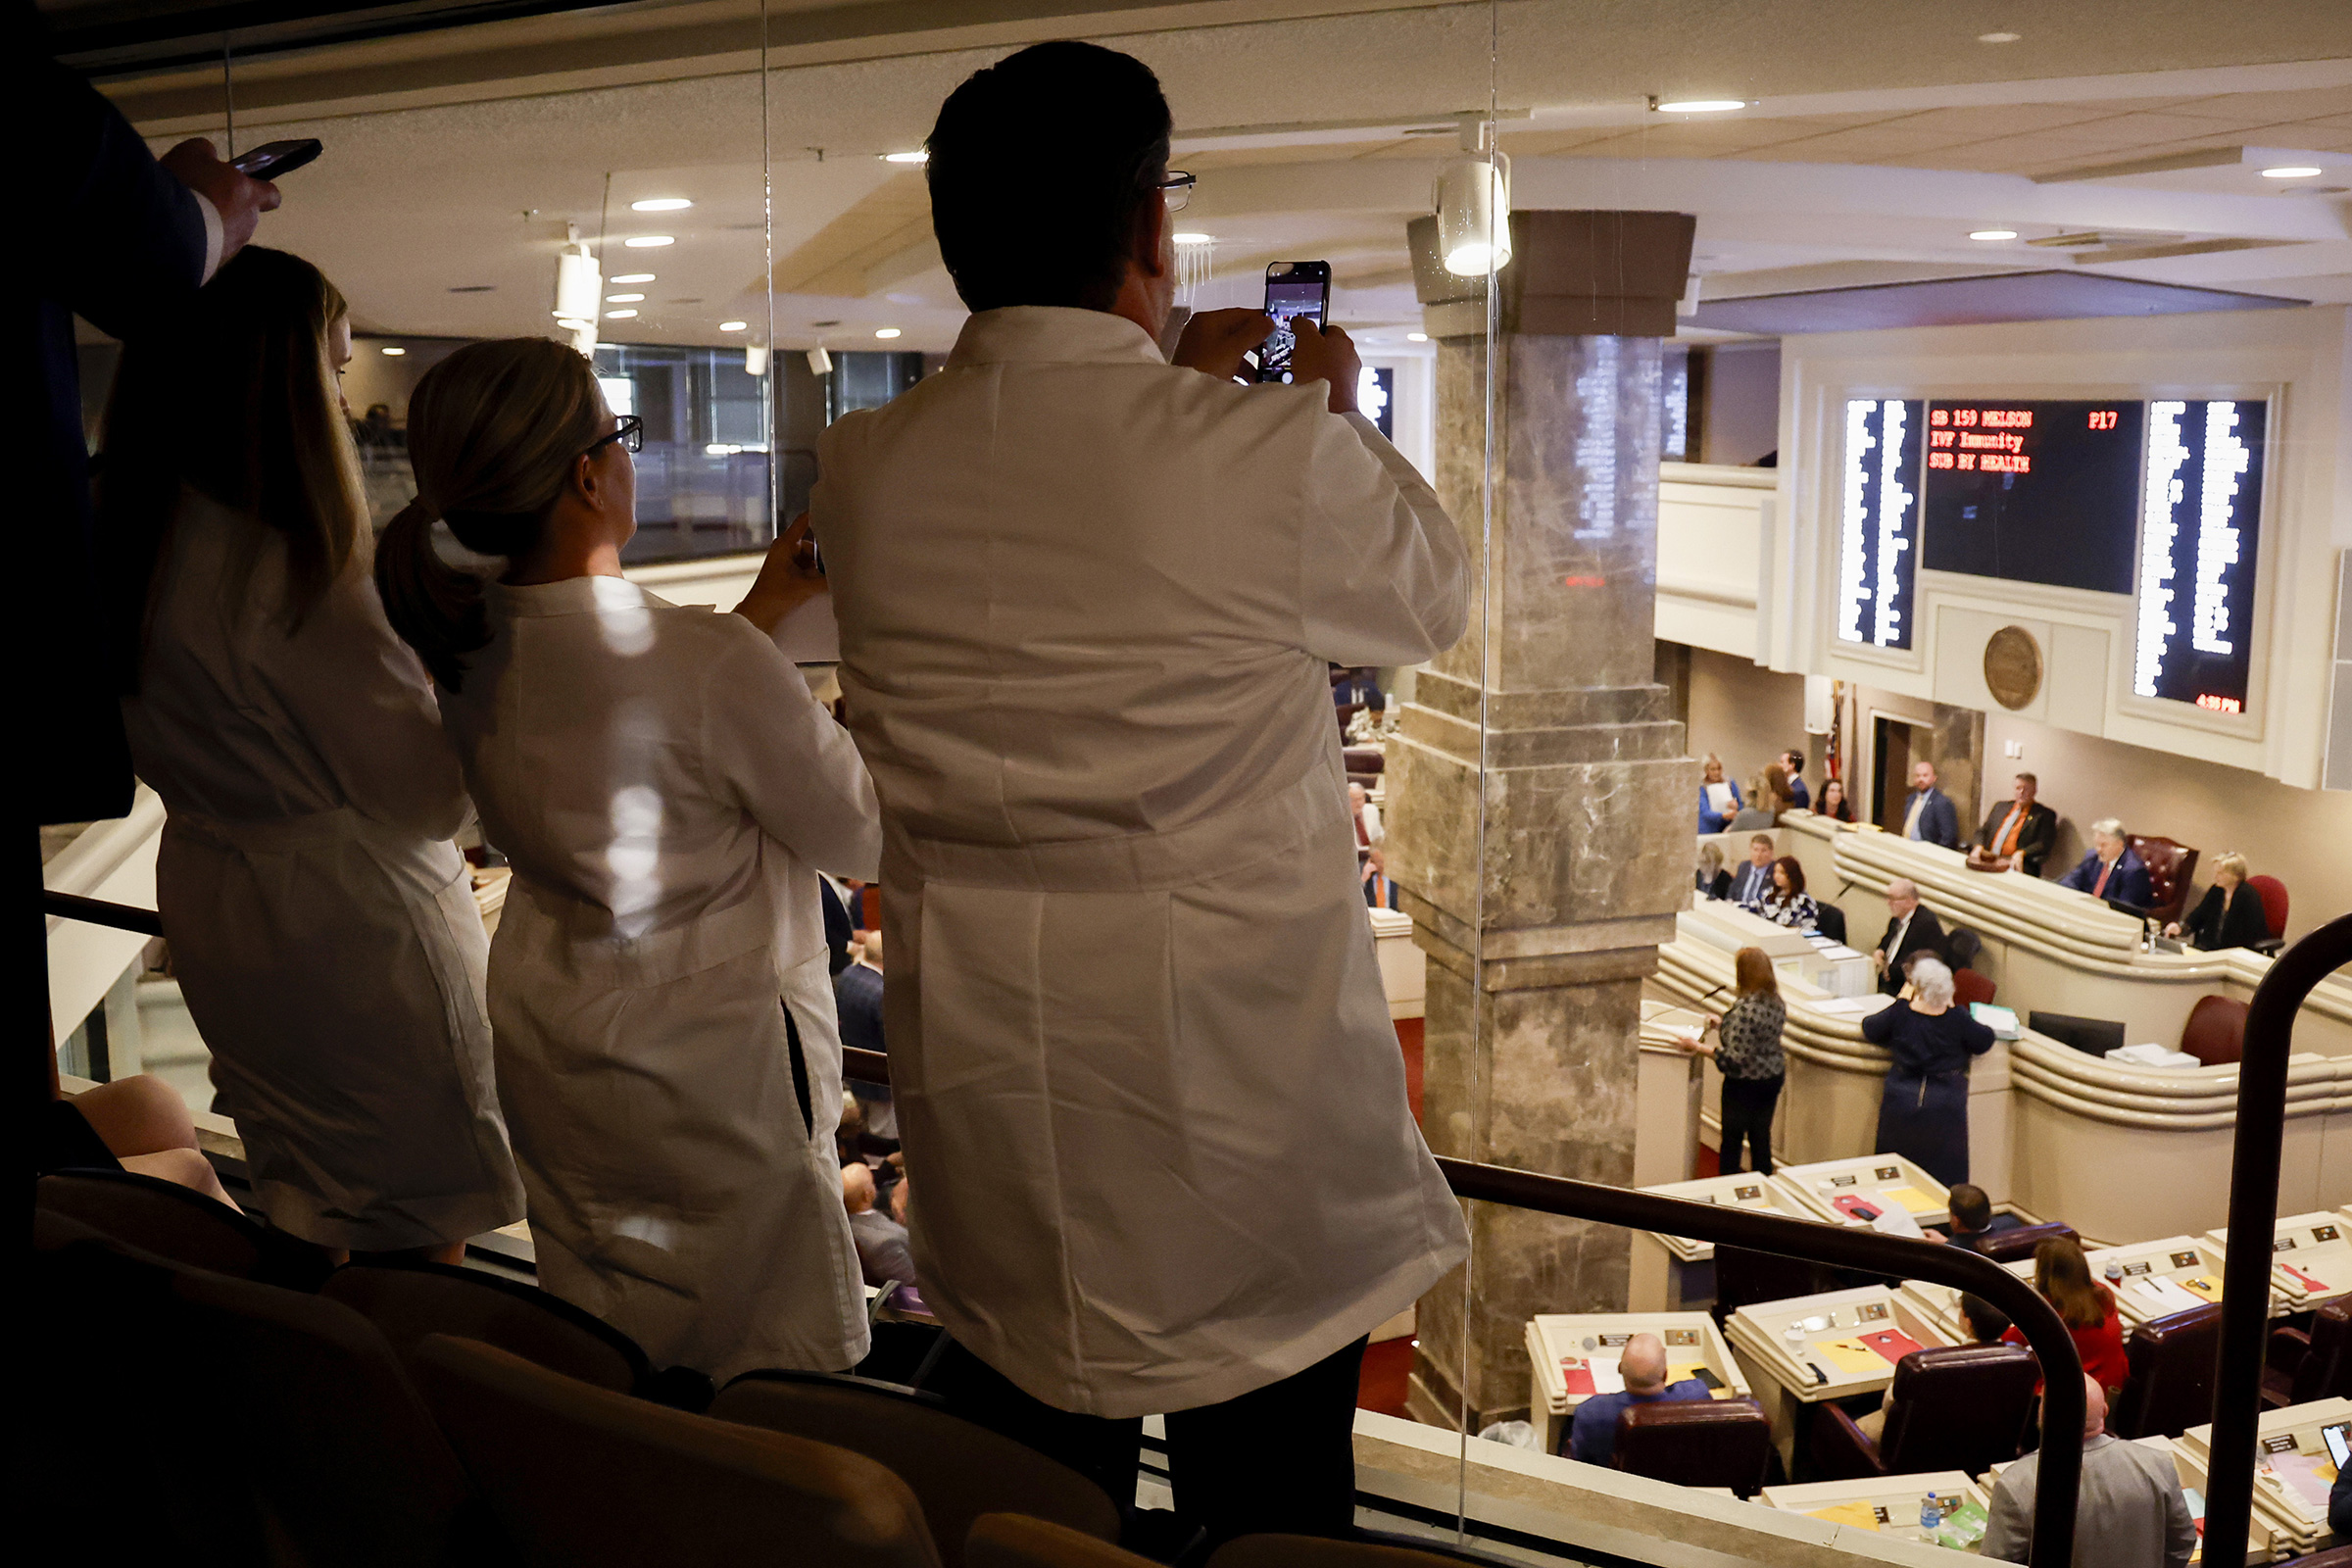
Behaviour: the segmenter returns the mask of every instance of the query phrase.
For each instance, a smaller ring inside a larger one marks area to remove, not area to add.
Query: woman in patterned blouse
[[[1741,1144],[1746,1143],[1756,1174],[1772,1174],[1771,1126],[1787,1069],[1782,1042],[1786,1013],[1770,959],[1760,948],[1740,949],[1735,963],[1737,999],[1724,1014],[1707,1019],[1715,1043],[1702,1042],[1697,1049],[1714,1059],[1723,1076],[1719,1171],[1726,1175],[1740,1170]],[[1793,860],[1778,862],[1793,869]]]
[[[1817,904],[1805,893],[1805,877],[1801,866],[1793,857],[1783,857],[1772,862],[1772,888],[1754,911],[1767,920],[1800,931],[1812,931],[1818,927]]]

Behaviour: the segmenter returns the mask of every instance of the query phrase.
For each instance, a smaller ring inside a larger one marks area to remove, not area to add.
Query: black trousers
[[[1770,1142],[1772,1121],[1785,1077],[1777,1076],[1766,1079],[1726,1078],[1722,1087],[1719,1172],[1726,1174],[1741,1171],[1740,1154],[1743,1140],[1752,1152],[1752,1163],[1745,1167],[1765,1176],[1773,1172]]]
[[[1219,1403],[1164,1416],[1172,1490],[1178,1518],[1207,1530],[1211,1545],[1241,1535],[1273,1532],[1345,1537],[1352,1529],[1354,1498],[1352,1430],[1365,1340],[1359,1340],[1298,1374]],[[1038,1450],[1097,1481],[1125,1514],[1132,1512],[1142,1437],[1142,1419],[1116,1420],[1062,1411],[1034,1398],[958,1345],[951,1344],[922,1384],[963,1416]]]

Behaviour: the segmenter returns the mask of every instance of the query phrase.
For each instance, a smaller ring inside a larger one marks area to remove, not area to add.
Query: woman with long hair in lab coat
[[[417,1251],[456,1262],[466,1239],[520,1218],[523,1199],[495,1094],[485,998],[486,935],[455,835],[469,813],[455,754],[441,727],[423,666],[391,632],[368,573],[369,536],[357,461],[336,382],[352,343],[343,296],[305,260],[249,246],[224,266],[172,329],[127,345],[110,397],[99,498],[125,642],[123,713],[133,763],[169,810],[157,863],[158,903],[183,997],[211,1054],[216,1107],[237,1122],[258,1205],[276,1227],[336,1251]]]
[[[634,533],[636,420],[611,414],[587,359],[560,343],[530,339],[468,344],[428,372],[411,399],[408,432],[418,496],[386,529],[376,569],[393,621],[430,668],[489,841],[512,859],[515,878],[492,947],[490,1003],[502,1093],[526,1189],[541,1283],[637,1338],[656,1361],[695,1367],[719,1380],[761,1365],[841,1370],[863,1358],[867,1338],[857,1256],[840,1191],[833,1137],[842,1106],[841,1056],[815,871],[872,879],[881,850],[874,794],[857,751],[769,636],[782,614],[823,589],[822,578],[795,564],[796,533],[779,544],[737,614],[669,605],[622,578],[619,551]],[[448,565],[432,544],[435,520],[495,568],[494,581]]]

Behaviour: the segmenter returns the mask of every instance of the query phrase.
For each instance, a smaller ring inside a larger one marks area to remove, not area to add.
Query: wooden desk
[[[1575,1409],[1593,1396],[1623,1391],[1616,1369],[1621,1347],[1636,1333],[1655,1333],[1665,1345],[1670,1384],[1695,1375],[1703,1367],[1721,1386],[1713,1392],[1716,1398],[1751,1398],[1751,1385],[1733,1359],[1728,1344],[1706,1311],[1599,1314],[1540,1314],[1530,1320],[1524,1333],[1531,1362],[1531,1421],[1536,1424],[1546,1452],[1560,1452],[1563,1432]],[[1571,1369],[1588,1375],[1593,1387],[1570,1391],[1566,1380]]]
[[[1874,1535],[1971,1551],[1984,1534],[1988,1494],[1958,1470],[1949,1471],[1763,1488],[1759,1500],[1782,1511],[1804,1514]],[[1925,1498],[1930,1492],[1958,1502],[1961,1512],[1931,1536],[1920,1528],[1919,1517]]]
[[[1892,1334],[1906,1337],[1923,1348],[1946,1346],[1954,1342],[1886,1286],[1870,1286],[1740,1307],[1725,1326],[1732,1351],[1770,1420],[1785,1467],[1792,1468],[1805,1405],[1886,1391],[1891,1381],[1895,1363],[1907,1348],[1897,1344],[1882,1349],[1866,1337]]]
[[[1714,1245],[1683,1238],[1636,1232],[1634,1240],[1629,1307],[1636,1311],[1678,1310],[1684,1303],[1683,1271],[1688,1266],[1711,1261],[1715,1254]],[[1648,1186],[1641,1190],[1660,1195],[1816,1221],[1823,1217],[1816,1208],[1774,1177],[1737,1173]]]
[[[2255,1517],[2290,1555],[2300,1555],[2337,1544],[2327,1522],[2326,1482],[2333,1477],[2323,1433],[2331,1425],[2352,1429],[2352,1400],[2331,1398],[2263,1412],[2258,1425],[2258,1445],[2262,1455],[2255,1480],[2254,1500]],[[2177,1443],[2179,1451],[2209,1472],[2212,1461],[2212,1425],[2189,1428]]]

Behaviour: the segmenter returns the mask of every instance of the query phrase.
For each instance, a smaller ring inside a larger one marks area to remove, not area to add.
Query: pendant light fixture
[[[597,340],[596,322],[602,308],[602,280],[600,264],[580,237],[577,224],[566,224],[566,243],[558,256],[552,312],[557,323],[570,334],[571,346],[585,356],[594,356]]]
[[[1459,276],[1485,276],[1500,270],[1511,258],[1509,226],[1509,161],[1494,144],[1494,123],[1482,116],[1467,114],[1457,117],[1461,154],[1441,171],[1432,195],[1437,215],[1440,255],[1447,270]]]

